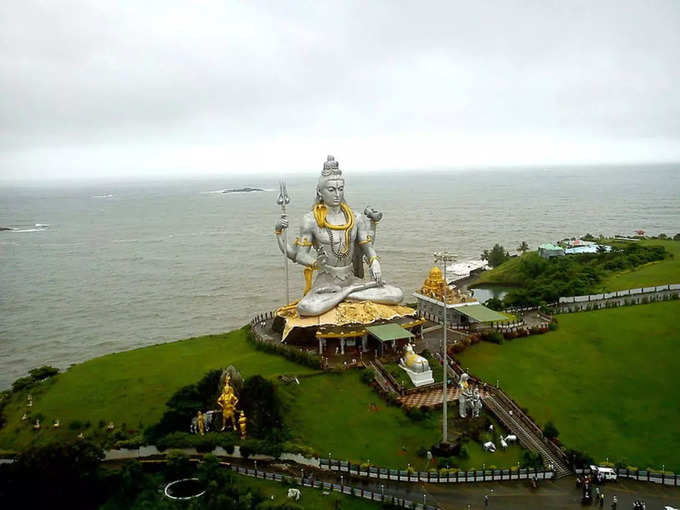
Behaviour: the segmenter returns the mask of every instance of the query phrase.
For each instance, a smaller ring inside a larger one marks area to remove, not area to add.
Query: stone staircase
[[[552,464],[554,470],[558,478],[566,476],[571,473],[562,455],[557,454],[552,447],[545,443],[541,433],[540,437],[535,428],[527,423],[531,419],[521,411],[502,403],[503,398],[500,398],[492,392],[489,393],[483,401],[487,407],[503,424],[510,431],[517,436],[519,442],[526,448],[530,450],[541,454],[546,465]]]

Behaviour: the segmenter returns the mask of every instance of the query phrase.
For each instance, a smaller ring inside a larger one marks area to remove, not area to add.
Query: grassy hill
[[[560,439],[569,447],[585,451],[599,460],[622,461],[640,467],[668,468],[680,472],[680,436],[677,431],[680,420],[680,408],[677,404],[677,375],[680,371],[680,330],[677,326],[677,319],[680,315],[680,300],[590,312],[585,312],[558,316],[559,330],[547,334],[518,339],[499,345],[483,342],[460,354],[461,363],[475,374],[489,381],[500,379],[501,386],[541,424],[553,420],[560,432]]]
[[[244,377],[257,374],[269,377],[281,374],[306,374],[314,371],[278,356],[256,351],[247,343],[245,329],[224,334],[193,338],[99,357],[77,365],[31,391],[34,401],[32,415],[42,415],[43,430],[35,433],[28,422],[20,419],[25,409],[26,390],[10,402],[3,412],[8,422],[0,431],[0,449],[22,448],[32,441],[42,443],[65,437],[74,437],[78,432],[68,428],[73,421],[91,424],[90,436],[98,427],[99,421],[112,422],[120,428],[125,423],[125,430],[138,430],[159,420],[165,408],[165,403],[179,387],[196,382],[209,370],[234,365],[239,369]],[[51,429],[52,420],[61,419],[62,429]]]
[[[625,290],[625,289],[658,285],[670,283],[680,283],[680,242],[669,240],[646,240],[640,242],[644,245],[653,246],[662,246],[673,256],[662,261],[654,262],[641,266],[633,270],[614,273],[605,278],[604,283],[605,291]]]
[[[428,448],[438,440],[441,428],[440,413],[433,413],[425,421],[413,422],[400,408],[388,406],[368,385],[361,382],[359,372],[352,371],[342,374],[321,373],[291,362],[279,356],[257,351],[246,341],[246,331],[242,329],[230,333],[190,339],[100,357],[75,366],[31,390],[34,402],[32,418],[40,414],[43,427],[39,432],[32,431],[32,420],[21,421],[28,391],[20,391],[3,411],[8,423],[0,430],[0,450],[19,450],[33,443],[40,444],[74,437],[82,430],[91,438],[103,438],[107,433],[100,425],[113,421],[118,429],[133,435],[158,421],[165,409],[165,404],[178,388],[197,382],[208,370],[235,365],[245,377],[257,374],[272,378],[280,374],[313,375],[300,378],[300,384],[280,385],[279,390],[286,405],[286,421],[297,443],[310,447],[324,456],[330,451],[337,458],[405,468],[408,462],[422,470],[427,463],[416,455],[420,446]],[[521,451],[514,448],[495,456],[483,451],[479,444],[469,443],[470,458],[461,463],[461,467],[488,465],[509,466],[517,464]],[[58,417],[62,423],[61,429],[52,429],[51,424]],[[75,422],[81,426],[72,429],[70,425]]]
[[[672,256],[661,261],[648,263],[631,270],[615,272],[607,275],[600,290],[605,291],[623,290],[632,288],[670,283],[680,283],[680,242],[669,240],[643,240],[638,242],[643,246],[663,246]],[[536,256],[536,252],[527,252],[521,256],[515,257],[497,267],[482,273],[471,287],[487,284],[513,286],[518,286],[523,284],[518,270],[521,260]],[[616,246],[625,246],[625,242],[613,242],[609,243]]]

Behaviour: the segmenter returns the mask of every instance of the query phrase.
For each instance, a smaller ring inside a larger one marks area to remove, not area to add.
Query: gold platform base
[[[282,341],[284,341],[292,329],[298,327],[303,328],[325,326],[367,325],[380,320],[390,320],[405,317],[414,317],[417,310],[406,306],[381,304],[368,301],[352,302],[341,302],[334,308],[318,316],[308,317],[300,317],[295,306],[288,305],[277,310],[276,315],[285,319],[285,325],[282,335]]]

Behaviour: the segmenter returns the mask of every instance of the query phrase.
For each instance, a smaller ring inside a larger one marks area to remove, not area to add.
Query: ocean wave
[[[111,194],[106,194],[104,195],[97,195],[91,197],[93,198],[113,198],[113,195]]]
[[[47,224],[37,223],[34,226],[37,228],[47,228],[51,225]]]
[[[48,230],[45,228],[30,228],[28,229],[13,229],[9,232],[20,233],[41,232]]]

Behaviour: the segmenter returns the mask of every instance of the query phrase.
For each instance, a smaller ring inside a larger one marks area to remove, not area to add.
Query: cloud
[[[680,5],[672,0],[664,2],[278,2],[5,2],[0,9],[0,178],[204,173],[316,168],[328,151],[361,168],[537,163],[654,161],[680,158],[680,72]]]

